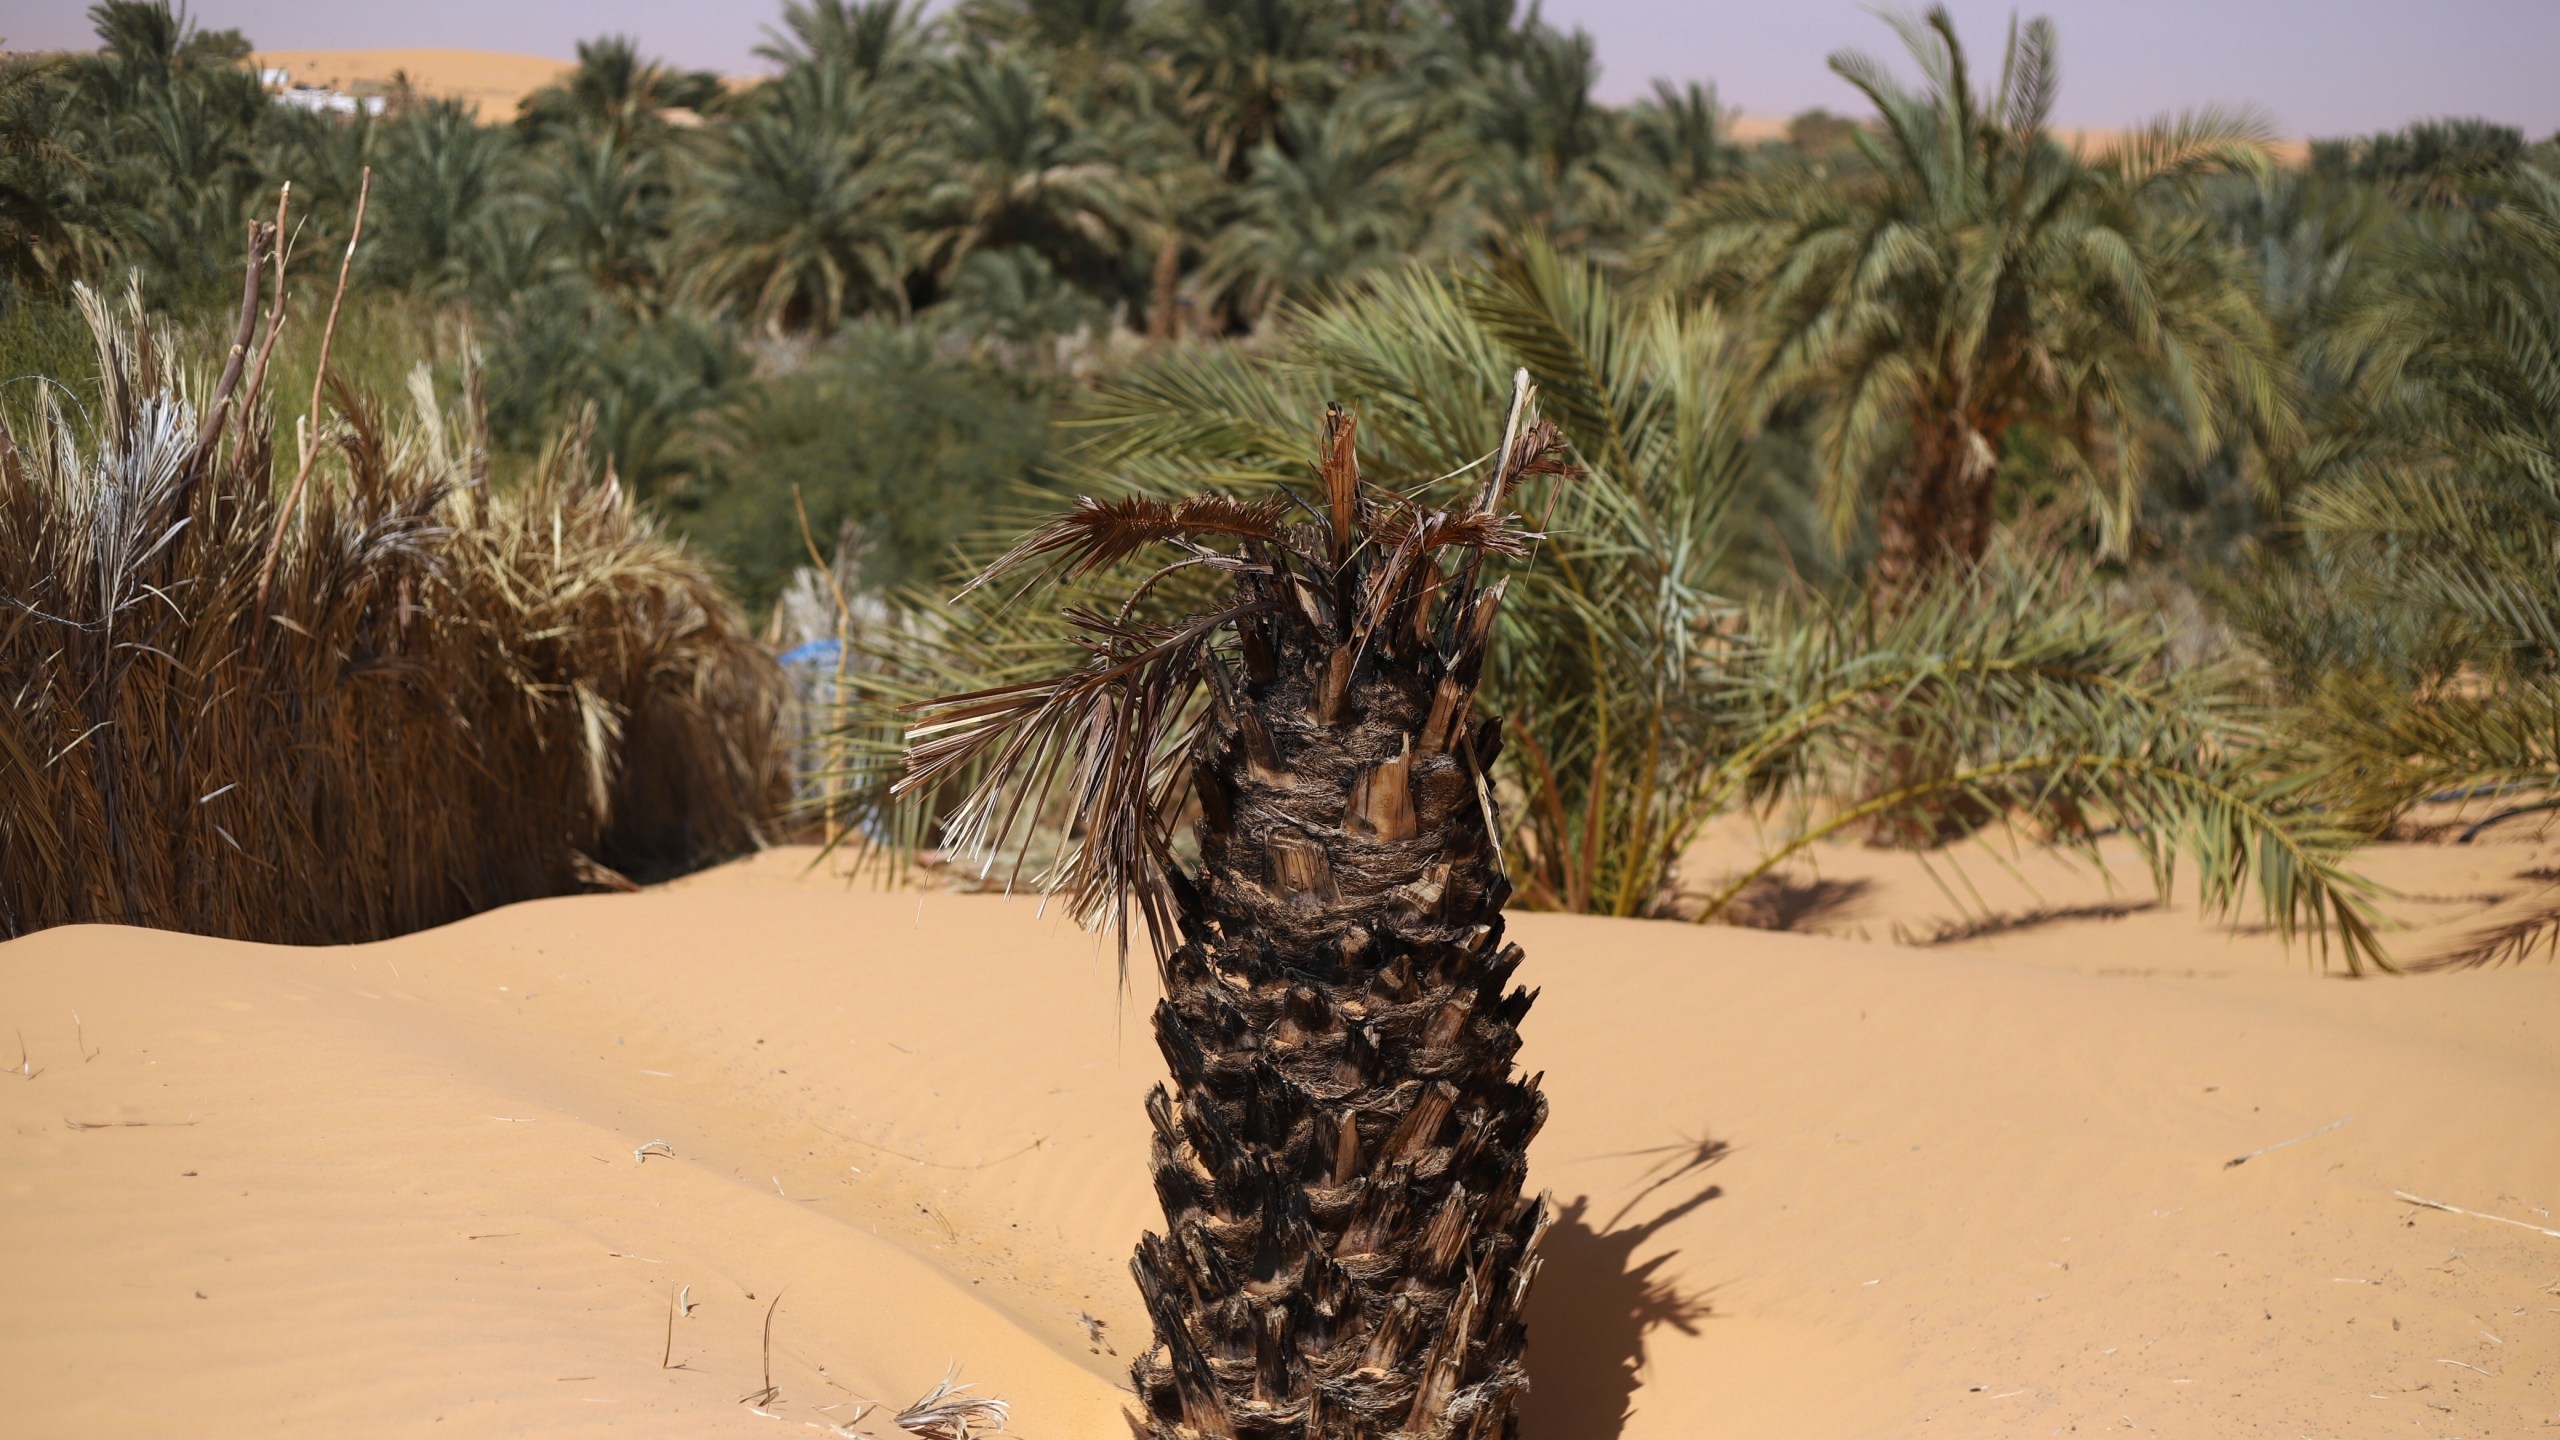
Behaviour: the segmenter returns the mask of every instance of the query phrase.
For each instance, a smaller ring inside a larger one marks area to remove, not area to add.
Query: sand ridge
[[[1022,900],[851,888],[784,850],[647,893],[534,902],[377,946],[296,950],[94,926],[45,932],[0,948],[0,1063],[24,1029],[31,1076],[0,1072],[0,1270],[15,1281],[0,1320],[0,1410],[39,1435],[108,1434],[179,1422],[200,1433],[766,1434],[846,1423],[862,1403],[912,1400],[951,1366],[1015,1404],[1014,1430],[1041,1440],[1122,1435],[1120,1379],[1146,1328],[1125,1273],[1129,1245],[1151,1218],[1140,1097],[1157,1076],[1142,973],[1122,992],[1111,952]],[[2560,1238],[2396,1202],[2393,1189],[2559,1229],[2560,970],[2547,963],[2383,981],[2318,980],[2260,936],[2238,942],[2147,914],[1919,949],[1825,937],[1527,914],[1514,920],[1539,999],[1524,1052],[1555,1105],[1534,1165],[1562,1209],[1534,1308],[1528,1440],[1665,1440],[1677,1436],[2520,1434],[2560,1425]],[[770,1404],[740,1403],[763,1386],[762,1317],[776,1295]],[[2317,1131],[2233,1169],[2231,1157]]]
[[[294,85],[315,85],[347,93],[388,91],[403,74],[418,92],[429,97],[458,99],[475,106],[484,124],[512,121],[524,97],[553,83],[575,68],[572,62],[542,56],[453,48],[397,48],[341,50],[262,50],[253,57],[255,67],[287,70]]]

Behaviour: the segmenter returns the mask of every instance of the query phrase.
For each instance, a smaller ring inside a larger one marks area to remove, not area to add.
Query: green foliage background
[[[2448,120],[2282,154],[2245,110],[2171,115],[2106,142],[2068,142],[2049,128],[2063,42],[2042,20],[1971,54],[1943,12],[1889,17],[1902,53],[1832,57],[1856,113],[1800,115],[1781,141],[1738,143],[1711,89],[1665,85],[1627,107],[1599,103],[1591,41],[1507,0],[969,0],[929,17],[907,0],[788,0],[768,32],[769,78],[730,83],[603,37],[514,116],[481,115],[393,83],[357,116],[309,114],[263,93],[240,34],[201,29],[161,0],[104,0],[93,53],[0,58],[0,411],[24,434],[44,392],[76,415],[98,395],[72,287],[124,288],[220,352],[246,227],[290,197],[294,307],[272,385],[284,452],[302,443],[323,312],[370,173],[363,237],[330,366],[364,392],[394,393],[422,358],[443,388],[480,374],[491,445],[519,472],[567,431],[763,608],[790,590],[814,543],[838,581],[901,614],[928,610],[1029,511],[1069,492],[1266,485],[1303,462],[1316,402],[1349,398],[1376,415],[1377,462],[1413,479],[1469,460],[1512,364],[1527,364],[1599,486],[1563,510],[1553,568],[1611,577],[1541,613],[1542,633],[1583,635],[1582,654],[1514,645],[1518,701],[1544,727],[1520,748],[1612,778],[1551,784],[1555,902],[1655,913],[1673,902],[1670,854],[1713,780],[1728,804],[1790,784],[1950,808],[2145,804],[2140,794],[1945,787],[2020,732],[2087,769],[2143,733],[2166,734],[2276,829],[2196,852],[2228,870],[2271,835],[2316,846],[2304,874],[2446,787],[2548,787],[2560,772],[2560,147],[2487,122]],[[2025,596],[2083,611],[2106,674],[2164,699],[2138,716],[2039,691],[1977,704],[1909,647],[1957,636],[1995,670],[2015,637],[1966,625]],[[1758,685],[1764,721],[1847,673],[1928,677],[1869,705],[1947,703],[1779,774],[1726,775],[1717,757],[1754,744],[1727,700]],[[1604,737],[1676,733],[1671,758]],[[1608,812],[1629,788],[1671,798]]]

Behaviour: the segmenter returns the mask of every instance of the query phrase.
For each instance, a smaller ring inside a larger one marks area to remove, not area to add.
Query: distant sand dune
[[[481,120],[494,122],[512,119],[522,98],[574,68],[572,63],[540,56],[461,49],[414,48],[347,50],[276,50],[259,52],[253,60],[259,67],[286,69],[296,84],[315,84],[346,92],[388,88],[402,72],[420,92],[433,97],[461,99],[477,106]]]

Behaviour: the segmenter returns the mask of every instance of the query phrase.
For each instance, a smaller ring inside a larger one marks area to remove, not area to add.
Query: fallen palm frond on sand
[[[490,906],[737,852],[752,845],[785,793],[774,739],[783,692],[776,669],[707,571],[655,531],[574,432],[557,439],[520,485],[494,487],[473,375],[459,417],[444,414],[423,369],[413,377],[407,418],[332,380],[332,414],[302,441],[316,456],[308,491],[283,505],[263,367],[283,306],[266,312],[267,344],[254,343],[271,232],[262,227],[251,253],[237,334],[218,379],[197,371],[130,294],[119,304],[80,293],[100,358],[94,408],[47,393],[31,433],[0,435],[0,936],[76,921],[139,924],[248,939],[310,943],[368,940],[442,923]]]

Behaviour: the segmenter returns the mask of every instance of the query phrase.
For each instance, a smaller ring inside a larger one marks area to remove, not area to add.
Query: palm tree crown
[[[2048,127],[2059,75],[2053,29],[2042,19],[2012,30],[1997,88],[1977,95],[1951,19],[1938,7],[1922,21],[1894,20],[1927,82],[1914,93],[1865,55],[1844,51],[1831,64],[1876,106],[1878,123],[1855,140],[1871,172],[1844,183],[1796,166],[1702,196],[1676,215],[1654,247],[1666,284],[1742,292],[1758,305],[1762,376],[1773,396],[1812,395],[1823,405],[1822,473],[1835,532],[1845,539],[1869,476],[1889,467],[1878,517],[1877,583],[1888,593],[1905,592],[1950,563],[1978,563],[1990,539],[1997,480],[2013,442],[2031,430],[2040,457],[2077,483],[2106,548],[2124,548],[2145,448],[2169,438],[2203,451],[2219,445],[2231,413],[2262,429],[2289,425],[2271,339],[2236,256],[2193,220],[2156,203],[2185,182],[2213,172],[2263,166],[2262,127],[2250,117],[2207,111],[2149,126],[2091,160],[2064,146]]]

